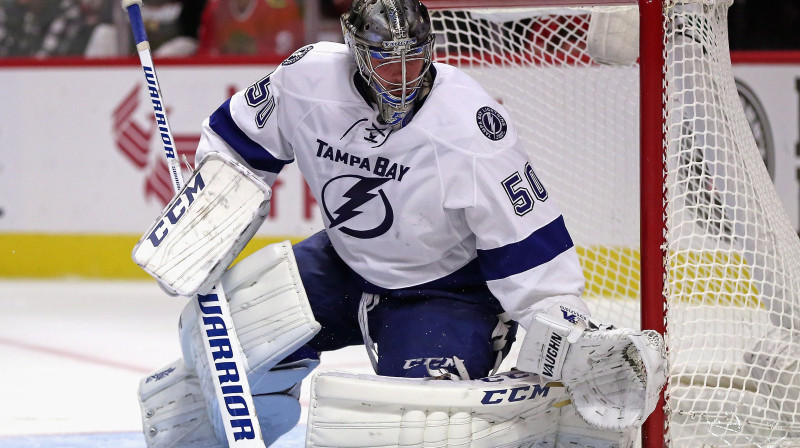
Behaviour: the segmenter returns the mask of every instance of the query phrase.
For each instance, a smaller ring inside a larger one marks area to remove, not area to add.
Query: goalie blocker
[[[202,160],[184,188],[172,200],[136,245],[133,251],[133,260],[156,279],[164,290],[173,295],[191,296],[209,291],[255,233],[268,215],[271,189],[248,169],[233,159],[220,153],[210,153]]]

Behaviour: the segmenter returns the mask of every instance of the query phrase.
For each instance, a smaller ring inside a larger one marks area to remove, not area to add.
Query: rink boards
[[[118,65],[0,67],[4,82],[0,84],[0,92],[11,107],[0,109],[0,192],[0,277],[25,277],[146,278],[129,259],[132,247],[172,195],[139,66],[129,63]],[[163,64],[157,68],[178,152],[192,160],[202,121],[228,97],[271,71],[275,66],[247,65],[201,65]],[[776,64],[768,66],[740,65],[734,71],[756,91],[770,119],[774,136],[774,179],[792,222],[797,227],[798,200],[794,147],[798,137],[798,111],[794,80],[800,73],[800,65]],[[271,215],[248,250],[286,239],[297,241],[323,228],[318,208],[295,164],[286,166],[275,188]],[[586,256],[599,253],[596,244],[606,244],[604,260],[622,260],[623,268],[635,268],[637,241],[607,241],[607,234],[577,234],[579,250]],[[565,198],[579,194],[568,185],[549,187]],[[477,69],[476,77],[483,80],[497,77],[488,69]],[[631,298],[633,288],[610,292]],[[609,278],[600,278],[595,283],[601,286]],[[611,91],[626,87],[610,85]],[[600,288],[595,294],[610,294]]]

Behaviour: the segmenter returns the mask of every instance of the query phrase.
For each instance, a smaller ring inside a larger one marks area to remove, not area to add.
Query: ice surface
[[[0,284],[0,406],[0,448],[61,447],[145,448],[136,393],[140,378],[180,357],[177,324],[180,313],[188,299],[168,297],[154,282],[34,281],[2,280]],[[358,373],[372,373],[363,347],[350,347],[339,351],[323,354],[320,370],[345,370]],[[306,381],[300,398],[304,414],[299,425],[272,446],[283,448],[303,447],[306,407],[310,396]]]

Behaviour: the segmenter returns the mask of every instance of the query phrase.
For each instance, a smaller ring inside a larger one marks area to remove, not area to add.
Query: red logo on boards
[[[163,208],[174,196],[173,185],[163,151],[155,120],[149,103],[141,105],[142,97],[148,100],[141,86],[137,83],[121,101],[113,112],[112,130],[116,147],[135,169],[145,172],[143,185],[145,200],[156,200]],[[196,149],[200,139],[200,134],[180,134],[173,131],[173,144],[186,175],[190,174],[182,161],[185,156],[190,164],[194,166]],[[312,220],[316,202],[307,184],[302,180],[302,191],[299,195],[303,205],[302,219],[307,221]],[[284,182],[279,178],[272,186],[273,192],[268,220],[277,218],[280,191]],[[144,113],[144,109],[140,110],[140,106],[147,108],[149,119],[145,125],[135,118]],[[228,94],[233,95],[236,91],[236,87],[230,86]]]
[[[168,169],[158,139],[153,140],[157,130],[154,117],[150,114],[150,119],[145,126],[135,120],[134,115],[139,109],[141,100],[140,95],[142,88],[138,84],[130,91],[113,112],[113,132],[116,146],[135,168],[145,171],[144,192],[146,199],[155,199],[164,207],[173,196],[174,192]],[[192,165],[194,164],[195,152],[200,139],[200,134],[173,134],[174,144],[180,161],[185,156]],[[150,151],[155,152],[156,157],[152,156]]]

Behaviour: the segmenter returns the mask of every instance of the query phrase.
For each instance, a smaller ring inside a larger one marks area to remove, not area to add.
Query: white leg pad
[[[265,247],[229,269],[220,280],[228,298],[233,324],[243,352],[243,359],[251,393],[254,397],[284,391],[300,381],[318,364],[318,360],[307,360],[270,372],[277,363],[307,342],[321,329],[320,324],[315,321],[300,278],[290,243],[287,241]],[[186,365],[197,374],[202,392],[206,399],[209,419],[219,440],[225,440],[225,434],[216,397],[212,375],[198,324],[199,303],[196,299],[187,304],[180,317],[180,341]],[[262,421],[260,407],[269,410],[271,406],[261,406],[256,402],[256,408],[265,441],[269,436]],[[230,347],[221,347],[214,350],[224,350]]]
[[[148,448],[225,448],[228,444],[219,442],[209,414],[199,378],[195,373],[188,370],[183,361],[179,359],[171,364],[140,380],[139,395],[145,439]],[[253,397],[264,442],[268,446],[296,425],[301,413],[301,407],[298,400],[300,388],[299,383],[287,391]],[[224,431],[220,436],[224,438]]]
[[[290,241],[265,246],[230,269],[222,278],[222,285],[229,298],[231,314],[249,369],[255,372],[266,372],[282,359],[313,338],[321,329],[320,324],[315,320],[303,286]],[[256,383],[249,385],[254,395],[259,393]]]
[[[569,404],[562,409],[559,425],[559,431],[556,448],[634,448],[637,439],[638,429],[612,430],[599,430],[585,421],[578,412],[573,404]]]
[[[429,447],[460,447],[483,448],[543,446],[579,448],[627,447],[628,433],[592,429],[580,419],[569,404],[569,397],[560,383],[546,383],[541,377],[523,372],[511,372],[477,380],[459,381],[395,378],[334,372],[316,374],[313,381],[306,441],[306,447],[374,447],[378,446]],[[562,432],[561,424],[567,411],[575,418],[575,426],[566,421]]]
[[[321,326],[314,318],[300,278],[290,243],[286,242],[270,245],[251,255],[227,271],[221,280],[228,299],[233,323],[244,354],[244,360],[252,395],[274,392],[275,388],[269,384],[260,384],[259,375],[267,372],[281,360],[307,342],[320,330]],[[197,324],[198,303],[193,299],[181,314],[181,344],[187,365],[198,371],[209,369],[203,347],[200,330]]]
[[[139,386],[139,397],[145,441],[148,448],[177,448],[182,447],[223,448],[215,436],[206,409],[206,405],[198,377],[185,366],[183,360],[178,360],[142,379]]]

